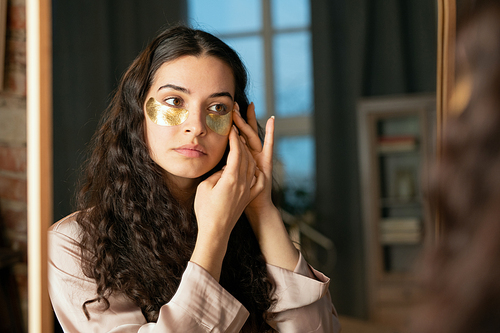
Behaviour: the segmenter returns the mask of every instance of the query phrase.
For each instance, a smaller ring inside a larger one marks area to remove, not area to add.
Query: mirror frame
[[[53,198],[52,193],[53,182],[52,167],[52,57],[51,0],[26,0],[26,56],[27,78],[27,159],[28,200],[28,333],[35,333],[44,332],[53,333],[53,313],[48,293],[47,258],[47,229],[52,223]]]
[[[436,112],[437,119],[436,120],[436,159],[438,164],[442,155],[442,137],[449,114],[449,100],[454,86],[455,72],[455,50],[456,28],[456,0],[438,0],[438,32],[437,61]],[[438,206],[435,218],[435,240],[438,242],[443,232],[439,210]]]
[[[47,260],[47,241],[46,232],[52,223],[53,216],[52,131],[52,55],[51,0],[26,0],[27,50],[27,135],[28,167],[28,300],[28,333],[53,333],[53,314],[48,293]],[[448,114],[448,102],[454,82],[454,57],[456,26],[456,0],[438,0],[438,30],[437,85],[436,93],[437,107],[437,136],[436,149],[438,162],[442,152],[441,143],[443,131]],[[436,240],[442,232],[438,213],[436,217]]]

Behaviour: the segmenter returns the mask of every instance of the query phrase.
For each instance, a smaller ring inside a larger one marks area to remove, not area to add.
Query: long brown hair
[[[235,82],[235,100],[240,106],[241,115],[246,119],[248,100],[246,95],[247,75],[245,68],[237,54],[221,40],[205,32],[180,26],[162,31],[134,61],[125,73],[93,139],[91,156],[86,167],[86,175],[78,197],[79,212],[77,220],[82,230],[81,246],[82,254],[82,267],[85,275],[95,280],[97,285],[96,298],[84,303],[83,310],[89,319],[87,305],[97,301],[109,306],[108,298],[113,294],[124,294],[140,308],[148,321],[156,321],[161,306],[168,302],[175,294],[196,242],[197,226],[193,208],[185,209],[173,196],[164,180],[164,170],[151,159],[145,139],[143,106],[148,91],[154,80],[156,72],[162,64],[186,55],[207,55],[216,57],[227,63],[232,70]],[[257,241],[246,218],[243,214],[231,234],[221,273],[220,284],[242,303],[250,311],[250,318],[244,327],[248,330],[261,332],[269,329],[264,317],[272,302],[272,286],[267,276],[266,265]],[[225,156],[212,172],[220,169],[225,163]]]
[[[457,86],[467,87],[456,91],[464,96],[470,96],[466,103],[446,125],[446,131],[443,140],[443,155],[436,169],[430,194],[431,203],[439,208],[444,231],[438,246],[428,255],[423,266],[427,296],[424,303],[418,308],[413,319],[413,332],[425,333],[500,332],[500,2],[496,0],[476,1],[465,3],[465,13],[460,22],[457,37]]]

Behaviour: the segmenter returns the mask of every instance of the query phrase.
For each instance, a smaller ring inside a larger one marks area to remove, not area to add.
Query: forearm
[[[282,268],[293,271],[297,264],[299,257],[298,251],[293,244],[290,239],[278,209],[274,205],[264,209],[253,210],[247,209],[245,212],[249,220],[260,246],[262,252],[267,263]]]
[[[207,236],[209,235],[198,235],[194,250],[192,255],[190,261],[196,263],[210,273],[211,276],[217,281],[219,281],[222,267],[222,263],[227,249],[227,242],[226,237],[222,237],[219,235]]]

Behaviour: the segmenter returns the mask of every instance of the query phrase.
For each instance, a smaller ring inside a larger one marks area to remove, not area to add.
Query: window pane
[[[310,24],[310,13],[309,0],[271,0],[271,6],[273,27],[277,29],[289,28],[304,27],[308,27]]]
[[[188,0],[188,18],[190,26],[211,32],[215,34],[236,33],[240,32],[259,31],[262,25],[261,10],[261,0],[218,0],[214,1],[200,0]]]
[[[313,89],[312,74],[311,51],[311,40],[309,32],[300,32],[296,33],[285,33],[276,35],[274,39],[274,74],[275,94],[276,112],[278,116],[284,116],[311,115],[313,108]]]
[[[312,136],[295,136],[291,137],[283,137],[278,140],[277,149],[277,158],[282,165],[282,169],[279,162],[276,171],[282,183],[280,185],[284,192],[285,204],[283,208],[292,213],[299,214],[311,209],[314,202],[315,180],[315,163],[314,140]]]
[[[264,75],[263,52],[263,44],[261,36],[251,36],[253,37],[231,38],[223,39],[230,46],[239,54],[247,69],[249,77],[249,84],[247,90],[249,100],[255,102],[257,118],[261,118],[265,116],[265,84]]]

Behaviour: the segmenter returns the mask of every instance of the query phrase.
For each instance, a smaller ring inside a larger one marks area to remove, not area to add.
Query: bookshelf
[[[434,229],[426,213],[422,193],[429,161],[433,158],[435,150],[435,111],[436,101],[434,95],[410,95],[406,96],[368,98],[358,102],[358,137],[362,200],[368,307],[370,320],[393,327],[397,330],[403,331],[407,325],[411,306],[418,299],[419,292],[413,267],[423,248],[432,242]]]

